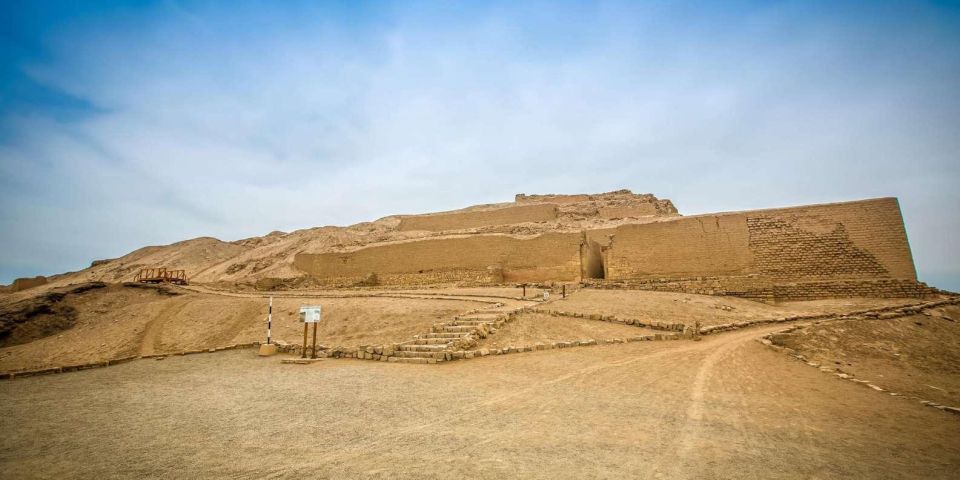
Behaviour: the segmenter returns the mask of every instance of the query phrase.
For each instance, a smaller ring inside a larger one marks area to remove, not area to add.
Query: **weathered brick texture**
[[[488,210],[443,213],[405,217],[401,218],[398,229],[402,231],[420,230],[429,231],[444,231],[477,228],[486,226],[514,224],[529,222],[537,222],[553,220],[557,218],[557,206],[552,204],[531,204],[506,207]]]
[[[757,275],[783,280],[804,280],[838,278],[890,278],[916,280],[915,272],[896,198],[886,198],[853,202],[678,218],[652,224],[628,225],[618,228],[612,243],[605,251],[606,278],[614,280],[631,279],[678,278],[694,276]]]
[[[787,283],[775,283],[775,280],[754,276],[745,277],[709,277],[643,280],[631,280],[609,281],[596,280],[588,282],[593,287],[609,289],[630,289],[699,294],[733,296],[765,301],[781,301],[812,300],[843,297],[909,298],[932,297],[938,295],[938,291],[921,282],[905,279],[864,279],[860,280],[840,279],[833,280]]]
[[[478,234],[373,246],[346,253],[298,254],[294,266],[331,285],[352,285],[375,273],[383,284],[422,284],[455,282],[488,283],[535,281],[572,281],[602,277],[601,286],[740,296],[766,300],[809,299],[844,296],[916,297],[933,294],[931,289],[917,280],[897,200],[885,198],[853,202],[674,218],[578,233],[552,233],[524,239],[503,235]],[[556,205],[538,202],[559,201],[562,208],[609,209],[607,215],[658,213],[656,204],[609,205],[562,203],[569,199],[561,196],[525,197],[516,198],[528,206],[553,210],[514,210],[499,217],[482,212],[414,217],[418,222],[430,219],[438,223],[416,225],[417,229],[467,228],[468,224],[510,221],[556,212]],[[574,196],[568,200],[591,200],[593,196]],[[613,202],[609,193],[602,201]]]
[[[607,206],[598,208],[598,216],[607,219],[624,218],[639,217],[654,216],[658,215],[657,205],[651,203],[629,206]]]
[[[478,281],[498,279],[502,282],[563,280],[573,282],[580,278],[581,268],[580,255],[581,233],[561,234],[543,234],[529,240],[500,235],[479,235],[455,238],[434,239],[369,247],[346,253],[301,254],[295,256],[294,265],[314,277],[332,279],[344,282],[354,279],[358,281],[370,273],[376,273],[383,283],[419,284],[426,283],[443,283],[467,279]]]
[[[737,215],[719,215],[706,217],[681,217],[673,220],[647,224],[625,225],[617,228],[611,245],[606,248],[604,253],[605,277],[613,280],[626,279],[668,277],[685,277],[707,275],[739,275],[749,273],[753,266],[753,256],[748,246],[748,235],[744,219]]]

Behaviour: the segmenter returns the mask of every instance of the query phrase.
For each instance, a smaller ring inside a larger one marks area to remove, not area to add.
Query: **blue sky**
[[[597,192],[625,188],[669,198],[686,214],[899,196],[921,280],[960,291],[960,192],[960,9],[956,3],[902,2],[470,2],[72,2],[0,2],[0,281],[85,268],[92,259],[117,257],[139,247],[207,235],[229,240],[320,225],[344,225],[398,213],[416,213],[511,200],[514,194]]]

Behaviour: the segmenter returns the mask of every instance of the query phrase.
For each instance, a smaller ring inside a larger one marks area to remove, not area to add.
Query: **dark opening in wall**
[[[604,271],[603,258],[601,250],[601,246],[598,242],[587,239],[585,233],[580,247],[581,269],[581,276],[585,279],[604,279]]]

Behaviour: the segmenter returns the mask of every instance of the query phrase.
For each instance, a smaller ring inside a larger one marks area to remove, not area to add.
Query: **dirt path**
[[[139,353],[141,356],[148,355],[152,355],[159,352],[162,348],[161,339],[161,333],[164,323],[186,307],[189,302],[178,299],[171,301],[171,304],[162,309],[157,316],[148,322],[145,327]]]
[[[65,476],[100,477],[118,476],[248,478],[280,477],[459,478],[952,478],[960,461],[960,418],[836,379],[766,348],[754,339],[781,326],[772,325],[705,337],[703,341],[648,342],[526,353],[432,366],[386,364],[351,360],[330,360],[311,366],[280,365],[276,358],[260,359],[245,351],[141,361],[110,368],[0,383],[0,418],[8,419],[0,443],[0,468],[14,478]]]

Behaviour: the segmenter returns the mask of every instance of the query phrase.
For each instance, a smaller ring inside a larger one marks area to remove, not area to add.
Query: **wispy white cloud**
[[[230,8],[229,4],[166,5],[67,25],[46,35],[48,50],[24,68],[34,81],[82,100],[93,108],[87,115],[65,119],[42,110],[10,112],[1,120],[11,134],[0,150],[4,189],[0,194],[0,271],[11,277],[31,269],[40,274],[83,267],[91,258],[115,256],[137,247],[209,234],[229,239],[325,224],[348,224],[389,214],[430,211],[511,199],[514,193],[603,191],[624,187],[672,198],[685,214],[892,195],[900,196],[919,269],[960,286],[960,255],[950,239],[957,234],[959,123],[960,34],[956,13],[921,4],[892,10],[882,5],[838,12],[804,5],[673,6],[608,3],[559,7],[499,5],[438,11],[405,2],[360,13],[308,7]]]

